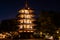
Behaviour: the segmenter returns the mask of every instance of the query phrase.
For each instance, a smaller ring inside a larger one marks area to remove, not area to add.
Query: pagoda
[[[17,19],[19,30],[18,28],[19,33],[25,32],[30,33],[32,33],[36,30],[34,28],[35,24],[33,22],[35,21],[34,16],[36,16],[32,13],[34,13],[34,10],[33,10],[29,7],[28,6],[27,0],[25,6],[25,7],[19,10],[18,13],[20,14],[17,15]]]

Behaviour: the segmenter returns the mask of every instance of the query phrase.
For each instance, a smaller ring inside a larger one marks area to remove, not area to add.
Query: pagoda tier
[[[36,15],[28,14],[21,14],[17,16],[20,18],[32,18]]]
[[[35,21],[34,16],[36,15],[32,14],[35,12],[28,7],[24,7],[24,8],[18,11],[19,13],[17,16],[18,20],[17,18],[19,30],[17,31],[22,32],[34,32],[35,29],[34,28],[35,24],[33,22]]]
[[[35,19],[31,18],[20,18],[16,21],[25,22],[25,23],[35,21]]]
[[[19,25],[24,26],[24,25],[31,26],[35,26],[35,24],[22,24],[18,24],[19,28],[21,26]]]
[[[35,12],[29,8],[25,8],[20,10],[19,9],[19,13],[24,13],[22,14],[26,13],[27,14]]]
[[[22,30],[19,30],[19,32],[34,32],[34,30],[32,29],[26,29]]]
[[[23,13],[20,13],[19,15],[18,13],[18,17],[20,15],[26,15],[29,16],[27,15],[36,16],[32,13],[27,14]]]
[[[25,20],[29,20],[34,21],[36,20],[32,18],[20,18],[18,17],[17,21]]]
[[[22,24],[17,26],[19,26],[19,29],[31,29],[35,26],[33,24],[31,25],[27,24],[29,25],[24,24],[22,25]]]

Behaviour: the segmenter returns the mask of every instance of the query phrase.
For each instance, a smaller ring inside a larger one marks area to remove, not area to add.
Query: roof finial
[[[28,7],[28,1],[26,0],[25,8],[26,7]]]

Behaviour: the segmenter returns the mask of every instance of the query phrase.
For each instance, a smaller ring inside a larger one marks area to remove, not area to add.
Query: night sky
[[[18,9],[23,8],[25,4],[25,0],[0,0],[0,20],[8,19],[15,18],[18,13],[18,11],[17,13]],[[59,11],[60,9],[60,1],[56,0],[28,0],[29,4],[30,7],[36,10],[36,14],[38,14],[37,10],[38,11],[41,10],[45,10],[49,11],[47,10]]]

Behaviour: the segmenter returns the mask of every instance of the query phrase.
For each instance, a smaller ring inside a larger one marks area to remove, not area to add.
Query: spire
[[[25,6],[27,9],[28,5],[28,0],[26,0]]]

